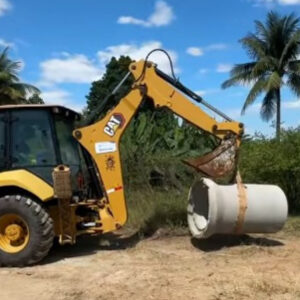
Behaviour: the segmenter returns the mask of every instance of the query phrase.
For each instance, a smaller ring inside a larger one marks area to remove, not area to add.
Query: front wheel
[[[53,222],[47,211],[38,203],[30,198],[18,195],[9,195],[0,198],[0,266],[7,266],[18,267],[35,264],[46,256],[52,246],[54,235]]]

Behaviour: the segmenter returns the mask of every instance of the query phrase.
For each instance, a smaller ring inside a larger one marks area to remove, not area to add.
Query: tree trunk
[[[279,141],[280,140],[281,122],[281,96],[280,89],[277,89],[276,92],[276,137]]]

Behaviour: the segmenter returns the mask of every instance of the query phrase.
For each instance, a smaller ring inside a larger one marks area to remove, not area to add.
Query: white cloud
[[[300,0],[251,0],[253,1],[255,6],[261,6],[263,5],[269,7],[274,5],[275,4],[284,5],[282,6],[294,5],[298,5],[300,4]]]
[[[61,89],[52,89],[54,90],[49,90],[41,93],[40,97],[44,100],[46,104],[59,105],[65,106],[74,110],[78,112],[81,112],[84,106],[84,105],[77,104],[72,102],[71,95],[69,92]]]
[[[11,3],[7,0],[0,0],[0,16],[3,16],[8,10],[12,9],[12,7]]]
[[[48,104],[58,104],[63,105],[65,102],[70,100],[70,93],[64,90],[60,90],[58,89],[56,90],[52,90],[46,91],[41,93],[41,98]]]
[[[102,76],[103,70],[96,67],[93,61],[89,60],[85,55],[81,54],[76,54],[72,55],[68,53],[62,53],[61,57],[57,58],[53,58],[42,62],[40,66],[42,72],[40,84],[45,85],[49,85],[57,83],[89,83],[98,79]]]
[[[278,3],[284,5],[291,5],[300,4],[300,0],[278,0]]]
[[[219,64],[218,65],[216,71],[219,73],[225,73],[229,72],[232,68],[233,66],[230,64],[221,63]]]
[[[204,54],[203,50],[201,49],[203,48],[197,47],[189,47],[188,49],[187,47],[186,53],[190,54],[188,55],[196,56],[200,56]]]
[[[153,13],[149,18],[149,22],[155,26],[162,26],[170,24],[171,22],[174,18],[175,17],[173,13],[172,7],[169,6],[166,2],[162,1],[157,1],[155,7],[155,9]]]
[[[154,11],[147,19],[147,20],[140,19],[130,16],[123,16],[119,17],[118,22],[120,24],[127,24],[140,25],[146,27],[156,27],[165,26],[171,23],[174,18],[175,18],[172,7],[168,5],[165,1],[157,1],[155,5]]]
[[[131,57],[131,59],[136,60],[144,59],[149,52],[154,49],[159,48],[163,48],[162,42],[157,41],[150,41],[140,45],[134,44],[123,44],[107,47],[104,51],[100,51],[97,53],[100,61],[103,65],[107,64],[113,56],[114,57],[118,58],[123,55]],[[149,58],[149,60],[155,62],[162,71],[169,73],[170,71],[170,67],[169,62],[165,54],[161,52],[154,52]],[[171,50],[167,50],[171,57],[175,68],[175,72],[179,72],[179,68],[176,68],[177,57],[177,53]]]
[[[89,84],[93,81],[101,78],[105,70],[105,65],[109,62],[112,57],[118,58],[123,55],[128,55],[134,60],[144,59],[149,52],[154,49],[163,47],[162,43],[158,41],[151,41],[139,45],[137,44],[122,44],[108,47],[102,51],[98,51],[97,56],[98,57],[93,60],[82,54],[71,54],[67,52],[63,52],[54,54],[57,57],[46,60],[40,63],[41,74],[40,79],[36,84],[37,86],[47,89],[41,94],[46,103],[53,104],[59,104],[68,106],[78,111],[82,110],[83,105],[74,104],[74,103],[71,99],[71,94],[66,90],[60,88],[62,84],[66,83],[77,84]],[[160,69],[168,73],[170,70],[169,62],[166,56],[161,52],[157,52],[152,54],[149,59],[157,64]],[[177,53],[171,50],[167,50],[174,62],[175,72],[179,72],[178,68],[176,68],[177,57]]]
[[[300,98],[299,100],[291,101],[289,101],[283,102],[282,106],[287,109],[291,109],[300,108]]]
[[[112,57],[118,58],[123,55],[128,55],[134,60],[144,59],[149,52],[154,49],[163,47],[162,43],[158,41],[149,41],[140,45],[136,44],[122,44],[108,47],[102,51],[98,51],[97,56],[98,59],[93,60],[82,54],[71,54],[67,52],[63,52],[54,54],[56,57],[40,62],[41,75],[39,81],[35,84],[41,87],[53,87],[58,84],[66,83],[89,84],[93,81],[100,79],[105,71],[105,67]],[[169,61],[163,52],[156,52],[150,56],[150,60],[158,64],[159,68],[166,72],[170,73],[170,68]],[[174,62],[175,72],[179,72],[179,68],[176,68],[177,57],[177,53],[171,50],[167,50]]]
[[[7,48],[5,47],[14,48],[15,46],[15,44],[11,42],[9,42],[1,38],[0,39],[0,47],[2,47]]]
[[[196,46],[189,47],[186,49],[186,53],[193,56],[200,56],[207,52],[211,51],[222,50],[226,49],[228,47],[226,44],[222,43],[214,43],[216,44],[211,44],[207,46],[203,47],[194,47]]]
[[[274,4],[276,0],[248,0],[254,4],[254,6],[258,7],[263,6],[270,7],[274,5],[272,4]]]
[[[150,25],[149,23],[143,20],[137,19],[133,17],[127,16],[121,16],[120,18],[119,16],[118,23],[120,24],[124,24],[141,25],[147,27],[151,26]]]

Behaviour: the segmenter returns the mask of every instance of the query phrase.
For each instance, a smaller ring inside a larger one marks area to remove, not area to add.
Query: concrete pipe
[[[284,193],[278,186],[270,185],[247,184],[243,185],[219,185],[209,179],[204,179],[195,183],[191,188],[189,193],[188,216],[188,225],[193,236],[197,238],[206,238],[214,234],[233,234],[256,233],[273,233],[279,231],[283,226],[287,218],[288,208],[286,197]]]

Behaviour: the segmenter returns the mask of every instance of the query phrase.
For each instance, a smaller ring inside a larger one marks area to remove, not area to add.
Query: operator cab
[[[84,166],[80,147],[72,135],[76,120],[80,120],[80,115],[73,111],[62,106],[44,105],[6,105],[0,107],[0,172],[21,169],[25,169],[41,178],[52,185],[52,174],[53,168],[60,164],[68,165],[71,169],[73,190],[77,191],[81,188],[80,184],[83,180],[83,171]]]

